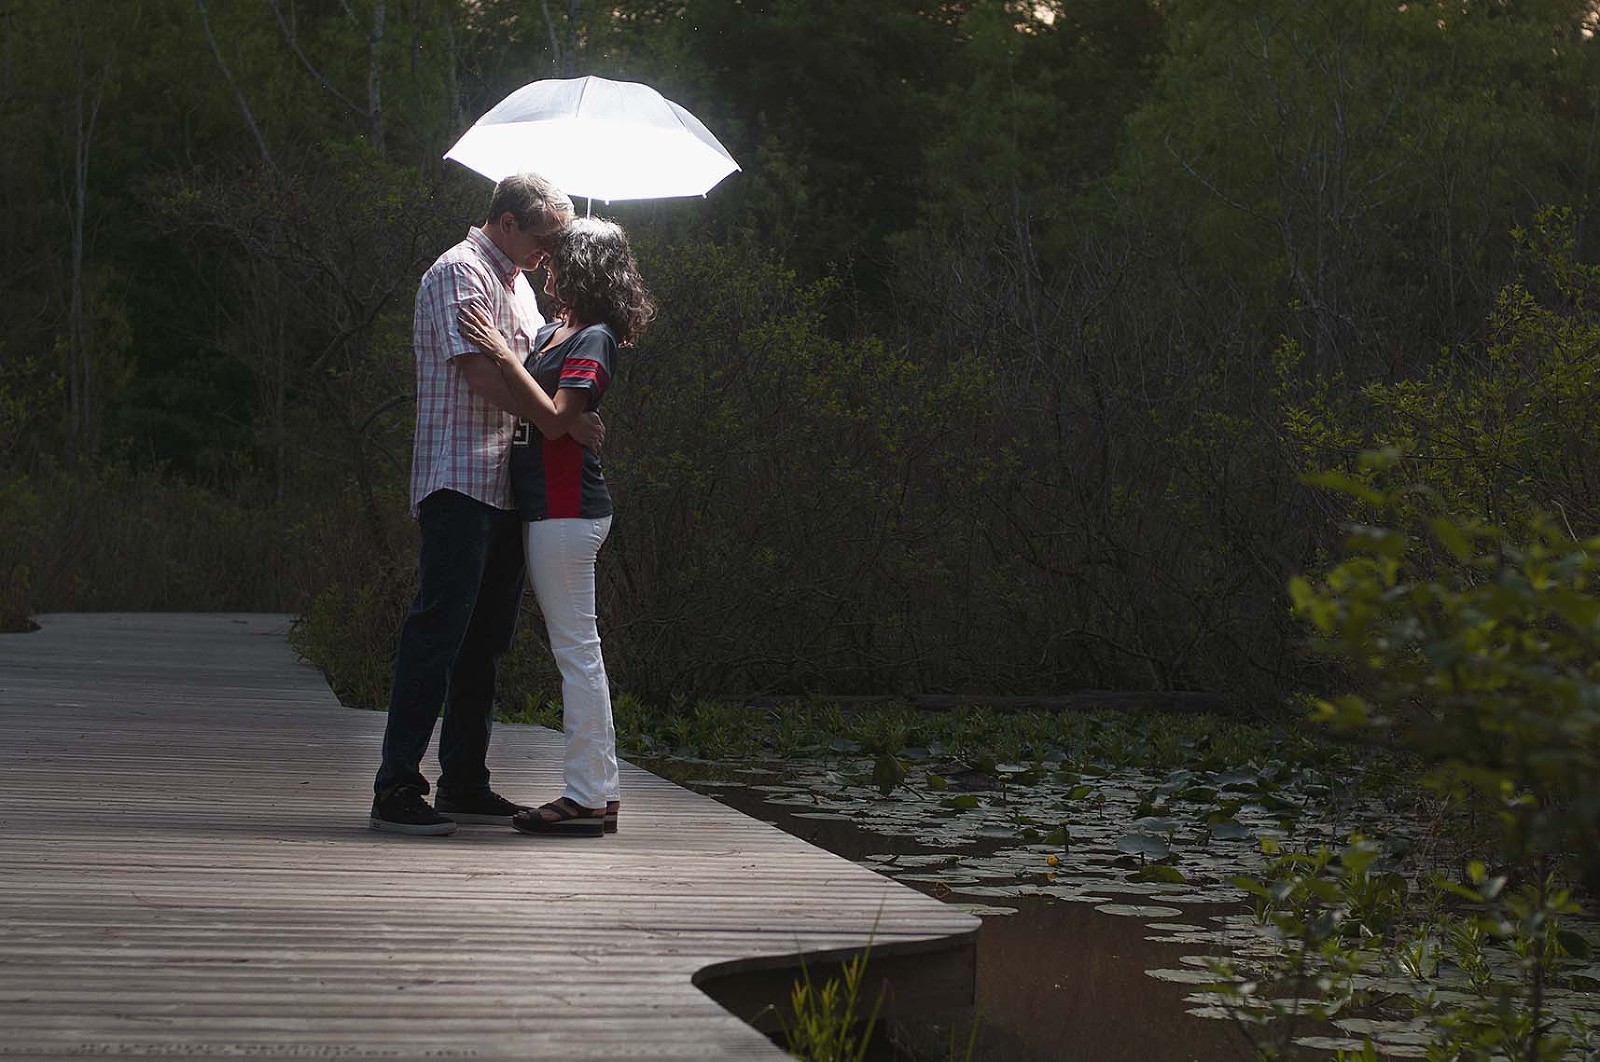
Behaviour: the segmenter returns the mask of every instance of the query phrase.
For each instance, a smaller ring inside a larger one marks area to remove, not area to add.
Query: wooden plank
[[[339,707],[317,672],[294,659],[284,642],[285,616],[46,615],[38,632],[0,637],[0,1058],[191,1056],[563,1059],[713,1058],[784,1059],[783,1052],[696,986],[697,982],[746,1018],[782,998],[803,954],[820,970],[872,942],[875,969],[907,1009],[970,1005],[976,919],[625,763],[622,833],[606,838],[527,838],[503,828],[465,827],[449,838],[407,838],[370,831],[365,822],[384,717]],[[536,727],[497,726],[490,762],[497,790],[533,803],[559,789],[559,735]]]

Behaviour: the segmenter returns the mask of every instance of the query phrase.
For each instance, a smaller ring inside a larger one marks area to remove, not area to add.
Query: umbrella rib
[[[573,108],[573,114],[576,119],[580,114],[583,101],[590,83],[590,77],[585,76],[581,81],[579,97]]]
[[[679,105],[668,101],[671,105],[668,110],[678,122],[682,130],[698,141],[705,143],[696,132],[685,123],[680,109],[684,113],[691,113]],[[743,172],[741,168],[722,144],[708,128],[704,131],[712,138],[712,143],[705,146],[711,147],[733,164],[735,171]],[[706,193],[701,193],[703,198]]]
[[[699,136],[684,123],[683,119],[676,109],[669,107],[668,110],[679,124],[681,129],[699,141]]]

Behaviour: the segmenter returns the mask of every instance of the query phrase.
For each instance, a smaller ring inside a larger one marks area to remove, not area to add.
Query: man
[[[498,661],[512,642],[524,580],[521,523],[510,492],[508,465],[517,418],[506,411],[510,398],[495,363],[461,336],[457,316],[466,305],[484,306],[517,355],[525,357],[543,320],[524,271],[536,271],[547,257],[551,239],[573,215],[571,200],[542,177],[525,173],[506,178],[495,188],[486,221],[438,259],[424,276],[416,299],[413,331],[417,392],[416,436],[411,479],[411,508],[420,528],[419,589],[403,624],[370,824],[374,829],[437,836],[454,832],[458,822],[506,824],[523,807],[492,792],[485,760],[490,736]],[[430,787],[418,769],[443,707],[439,744],[440,771],[435,807],[424,798]],[[583,445],[599,447],[604,427],[592,415],[571,433]]]

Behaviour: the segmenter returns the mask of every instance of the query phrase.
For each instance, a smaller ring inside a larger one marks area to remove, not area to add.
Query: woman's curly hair
[[[640,277],[632,249],[622,228],[613,221],[592,217],[573,218],[557,235],[550,255],[554,278],[551,291],[558,312],[581,324],[603,323],[609,326],[620,345],[630,345],[642,334],[656,314],[656,304]]]

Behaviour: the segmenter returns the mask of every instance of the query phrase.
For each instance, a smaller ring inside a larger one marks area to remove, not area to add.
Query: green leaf
[[[1262,882],[1245,876],[1234,876],[1231,880],[1235,886],[1250,894],[1266,900],[1273,900],[1274,896]]]
[[[1429,526],[1438,542],[1459,561],[1465,561],[1472,553],[1472,543],[1455,522],[1445,517],[1435,517],[1429,522]]]
[[[1306,475],[1301,479],[1309,485],[1321,487],[1349,495],[1374,506],[1381,506],[1385,501],[1384,495],[1368,483],[1342,471],[1330,470]]]
[[[1556,935],[1559,943],[1568,956],[1576,959],[1587,960],[1592,957],[1593,951],[1591,943],[1582,935],[1570,930],[1558,929]]]
[[[885,753],[877,757],[873,770],[873,780],[881,795],[887,796],[904,781],[907,773],[906,767],[893,755]]]
[[[1353,552],[1396,561],[1403,557],[1410,545],[1410,540],[1404,533],[1393,529],[1363,525],[1351,525],[1348,529],[1347,547]]]

